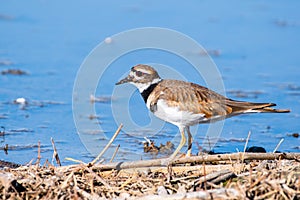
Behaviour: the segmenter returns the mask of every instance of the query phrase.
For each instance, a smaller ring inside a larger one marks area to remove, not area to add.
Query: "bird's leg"
[[[191,156],[192,144],[192,137],[189,126],[187,127],[186,128],[188,136],[188,148],[187,152],[186,157],[190,157]]]
[[[184,132],[185,128],[183,127],[179,127],[179,128],[181,135],[181,139],[180,143],[177,148],[173,153],[167,160],[168,161],[161,164],[165,164],[169,165],[174,159],[183,146],[185,145],[186,141],[185,133]]]

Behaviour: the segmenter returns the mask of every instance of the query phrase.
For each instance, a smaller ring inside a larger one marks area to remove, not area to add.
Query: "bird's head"
[[[144,65],[140,64],[131,68],[129,75],[115,84],[118,85],[126,83],[130,83],[134,85],[138,88],[140,92],[144,91],[146,89],[152,84],[159,82],[161,79],[158,74],[156,70],[150,66],[148,65]]]

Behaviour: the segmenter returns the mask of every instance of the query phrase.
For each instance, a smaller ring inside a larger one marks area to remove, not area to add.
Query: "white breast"
[[[154,113],[154,115],[163,120],[173,124],[177,126],[191,126],[197,124],[201,121],[206,120],[205,115],[203,114],[195,114],[191,112],[186,111],[182,111],[178,108],[180,107],[169,107],[164,100],[158,100],[157,103],[157,109]],[[150,108],[150,102],[147,102],[147,106],[149,110]]]

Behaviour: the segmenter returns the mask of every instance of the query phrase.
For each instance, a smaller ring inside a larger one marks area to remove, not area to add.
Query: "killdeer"
[[[156,70],[150,66],[141,64],[140,64],[131,68],[129,75],[115,84],[117,85],[126,83],[130,83],[136,86],[141,94],[146,104],[147,108],[159,118],[175,125],[179,128],[181,135],[181,140],[179,145],[169,159],[173,160],[186,142],[185,131],[188,136],[188,147],[187,156],[191,155],[192,140],[192,136],[190,132],[190,126],[201,123],[208,123],[224,119],[233,116],[248,113],[283,113],[290,112],[290,110],[284,109],[274,109],[270,107],[277,105],[273,103],[258,103],[238,101],[227,98],[207,88],[194,83],[177,80],[173,80],[161,79]]]

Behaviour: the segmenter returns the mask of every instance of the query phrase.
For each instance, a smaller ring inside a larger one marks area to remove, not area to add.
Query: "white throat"
[[[162,80],[159,78],[155,78],[157,79],[153,79],[152,82],[144,83],[139,83],[131,82],[131,84],[135,85],[138,89],[141,94],[144,90],[145,90],[151,85],[159,82],[160,81]]]

